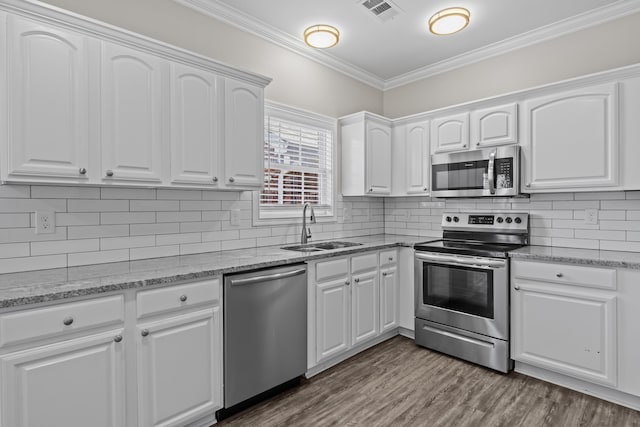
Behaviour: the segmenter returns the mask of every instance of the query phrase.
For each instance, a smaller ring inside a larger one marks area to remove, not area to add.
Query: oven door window
[[[493,271],[468,267],[423,263],[423,304],[427,305],[492,319],[494,319]]]

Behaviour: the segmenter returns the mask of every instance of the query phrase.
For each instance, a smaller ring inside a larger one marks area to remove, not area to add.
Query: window
[[[307,112],[296,110],[277,104],[267,103],[265,108],[264,173],[264,187],[257,197],[259,215],[253,215],[261,219],[294,218],[300,216],[302,207],[306,202],[312,205],[318,218],[333,218],[334,184],[333,179],[335,120]]]

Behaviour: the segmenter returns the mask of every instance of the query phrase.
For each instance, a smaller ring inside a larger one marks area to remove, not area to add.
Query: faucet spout
[[[301,244],[306,244],[311,236],[311,232],[310,228],[307,228],[306,216],[306,212],[307,208],[310,208],[310,224],[316,224],[316,217],[313,208],[309,203],[305,203],[303,207],[302,218]]]

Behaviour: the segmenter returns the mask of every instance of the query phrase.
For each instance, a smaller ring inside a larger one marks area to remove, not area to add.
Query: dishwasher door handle
[[[236,286],[252,284],[260,282],[267,281],[282,279],[291,277],[299,275],[306,273],[307,269],[305,268],[302,268],[294,270],[285,272],[266,275],[259,276],[255,276],[241,279],[230,279],[230,286]]]

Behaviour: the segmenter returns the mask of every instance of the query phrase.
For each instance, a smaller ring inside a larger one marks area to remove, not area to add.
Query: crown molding
[[[308,47],[301,39],[294,37],[247,14],[216,0],[174,0],[175,2],[234,26],[268,41],[344,74],[361,82],[383,91],[385,81],[376,75],[342,60],[324,51]]]
[[[623,2],[601,7],[584,13],[492,44],[439,62],[432,65],[426,66],[385,81],[383,91],[408,84],[426,78],[468,65],[515,50],[575,32],[626,16],[640,11],[640,0],[630,0]]]
[[[176,2],[239,28],[335,70],[382,91],[391,89],[446,72],[515,50],[585,29],[596,25],[623,17],[640,11],[640,0],[630,0],[622,1],[587,12],[492,44],[415,70],[396,77],[385,80],[374,74],[346,62],[326,52],[309,48],[303,41],[258,20],[252,16],[224,4],[217,0],[173,0]]]

